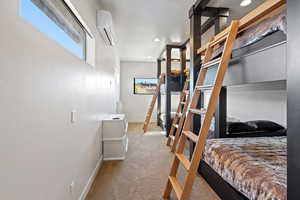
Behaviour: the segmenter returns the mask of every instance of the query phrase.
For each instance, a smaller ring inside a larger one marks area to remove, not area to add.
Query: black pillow
[[[243,122],[227,122],[227,129],[228,133],[234,133],[251,132],[256,131],[256,127]]]
[[[274,122],[266,120],[257,120],[253,121],[249,121],[245,123],[250,126],[255,127],[255,130],[258,131],[276,131],[280,130],[285,129],[284,127]]]
[[[276,136],[287,136],[287,129],[284,128],[276,131],[271,132],[274,133],[271,135]]]

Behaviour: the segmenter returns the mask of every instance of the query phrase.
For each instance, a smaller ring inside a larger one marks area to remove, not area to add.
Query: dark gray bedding
[[[255,43],[276,32],[281,31],[285,36],[287,31],[287,26],[286,11],[283,12],[278,14],[261,22],[254,26],[246,30],[239,34],[235,42],[234,50],[240,49],[246,47]],[[223,50],[223,48],[224,44],[222,44],[214,53],[213,57],[216,57],[220,55]]]

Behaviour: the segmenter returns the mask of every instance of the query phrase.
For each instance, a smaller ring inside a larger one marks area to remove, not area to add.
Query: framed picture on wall
[[[150,95],[154,94],[157,86],[158,81],[157,78],[134,78],[134,94],[141,95]]]

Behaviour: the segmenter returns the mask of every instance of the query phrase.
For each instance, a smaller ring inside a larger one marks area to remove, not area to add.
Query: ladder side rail
[[[187,139],[187,135],[181,134],[178,146],[175,152],[180,154],[183,153]],[[174,177],[176,177],[180,162],[176,157],[175,155],[171,167],[169,176]],[[184,125],[183,130],[190,130],[192,123],[192,119],[193,115],[190,113],[188,113],[187,117],[186,117]],[[195,89],[194,88],[192,99],[190,103],[190,107],[198,105],[197,104],[197,100],[194,99],[200,99],[200,93]],[[170,181],[168,180],[164,191],[163,198],[168,198],[172,190],[172,186]],[[205,69],[201,68],[196,83],[196,85],[204,82],[205,78],[204,73],[203,75]],[[214,49],[208,48],[205,54],[204,63],[208,62],[212,56],[213,50]],[[212,37],[211,42],[213,39]]]
[[[152,97],[149,108],[146,115],[146,119],[145,119],[143,128],[144,132],[147,132],[148,128],[152,115],[154,108],[158,95],[159,91],[160,93],[160,88],[164,81],[164,74],[161,74],[159,81],[159,82],[156,88],[155,93]]]
[[[181,91],[179,102],[177,109],[176,114],[172,122],[172,124],[177,124],[179,119],[180,119],[177,115],[177,113],[181,113],[182,112],[181,103],[183,101],[184,101],[185,94],[182,92]],[[173,136],[176,128],[173,126],[172,125],[170,132],[169,131],[169,135],[167,142],[167,146],[170,146],[171,142],[171,138],[170,136]]]
[[[201,92],[194,89],[193,94],[191,99],[190,108],[196,108],[196,107],[198,103],[199,97],[200,99]],[[205,76],[207,71],[207,69],[205,69],[201,68],[199,74],[197,78],[196,85],[196,86],[199,85],[203,84],[205,80]],[[204,56],[203,64],[206,64],[210,60],[213,53],[213,48],[208,48],[205,53],[205,58]],[[184,130],[190,130],[190,129],[192,125],[192,115],[190,114],[189,113],[185,121],[185,123],[183,129]],[[214,39],[212,38],[210,41],[211,41]]]
[[[182,131],[183,127],[186,117],[186,112],[187,112],[189,107],[189,103],[187,103],[186,105],[185,103],[183,110],[183,114],[181,118],[180,119],[179,123],[179,127],[176,131],[174,140],[171,150],[172,153],[174,153],[176,149],[178,141],[179,141],[180,135]],[[189,94],[186,101],[189,102],[190,98],[190,96]]]
[[[176,129],[174,125],[175,124],[179,123],[180,124],[180,121],[182,117],[182,115],[180,116],[178,116],[178,112],[179,113],[183,114],[184,112],[184,108],[182,108],[181,102],[186,101],[184,102],[188,102],[187,98],[186,100],[186,96],[187,96],[185,92],[188,88],[189,86],[189,82],[186,80],[183,88],[181,92],[180,98],[179,101],[177,110],[176,115],[172,122],[172,125],[167,142],[167,146],[170,146],[171,144],[172,136],[176,136],[176,133],[178,130],[179,129],[183,128],[178,125],[179,128]],[[174,141],[175,141],[174,139],[173,143],[174,145]]]
[[[190,170],[186,178],[185,182],[185,186],[180,200],[185,200],[189,198],[197,171],[204,150],[207,137],[208,137],[210,124],[212,120],[217,104],[217,102],[221,89],[223,82],[228,66],[231,56],[232,51],[234,46],[234,42],[238,33],[239,21],[233,21],[230,27],[230,31],[228,37],[226,41],[224,50],[214,83],[214,87],[213,87],[209,102],[208,107],[203,123],[199,132],[199,138],[195,148],[193,156],[191,162]]]

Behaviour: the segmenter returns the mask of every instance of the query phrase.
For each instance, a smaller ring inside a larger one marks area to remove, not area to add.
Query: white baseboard
[[[114,161],[121,160],[125,160],[125,155],[124,157],[120,157],[110,158],[105,158],[102,160],[107,161]]]
[[[102,165],[103,161],[103,155],[102,155],[99,160],[89,179],[88,180],[88,181],[81,194],[79,198],[79,200],[85,200],[88,194],[95,179],[98,173],[98,172]]]
[[[130,121],[128,119],[128,122],[129,124],[133,123],[134,124],[139,123],[143,123],[145,122],[140,120],[136,120]],[[151,120],[151,123],[157,123],[157,120]],[[144,117],[142,118],[140,119],[142,119],[146,118]]]

